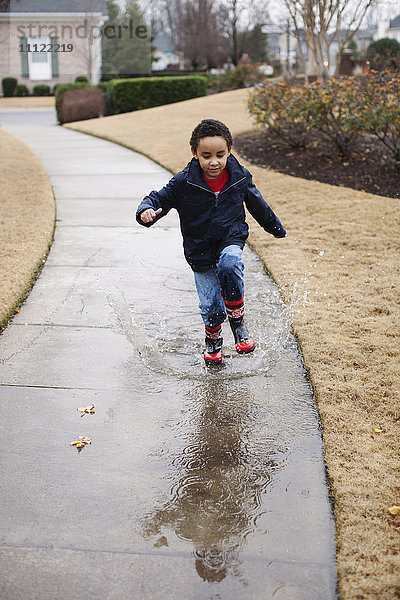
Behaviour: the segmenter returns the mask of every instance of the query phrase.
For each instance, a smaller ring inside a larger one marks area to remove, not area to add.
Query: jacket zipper
[[[203,190],[214,194],[215,198],[215,207],[217,207],[218,199],[219,195],[221,191],[217,192],[212,192],[212,190],[208,190],[207,188],[200,186],[191,182],[188,182],[189,184],[199,188]],[[224,193],[242,181],[246,179],[246,177],[244,177],[230,185],[229,187],[224,190],[223,191]]]

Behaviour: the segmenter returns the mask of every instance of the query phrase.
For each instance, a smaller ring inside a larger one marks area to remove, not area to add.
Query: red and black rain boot
[[[244,323],[244,297],[240,301],[230,301],[224,300],[229,321],[234,337],[236,351],[240,354],[247,354],[255,350],[255,344],[254,340],[250,335]]]
[[[209,327],[205,324],[205,342],[206,346],[203,354],[205,362],[209,365],[214,364],[220,364],[222,361],[222,351],[223,339],[221,335],[221,325],[214,328]]]

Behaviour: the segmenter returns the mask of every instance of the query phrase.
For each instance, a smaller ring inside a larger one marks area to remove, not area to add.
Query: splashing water
[[[249,330],[256,340],[256,350],[248,355],[239,355],[235,352],[233,336],[227,321],[223,325],[223,336],[224,340],[223,353],[224,359],[222,365],[206,367],[202,355],[204,339],[204,331],[201,319],[196,309],[197,298],[193,283],[177,277],[175,285],[170,284],[175,279],[169,274],[165,284],[159,286],[161,297],[166,288],[169,296],[176,294],[170,303],[168,313],[158,313],[152,305],[153,300],[149,297],[147,305],[147,313],[133,317],[138,312],[125,299],[122,293],[122,301],[108,296],[108,303],[114,312],[118,325],[130,341],[138,355],[147,368],[157,373],[185,379],[213,378],[232,379],[267,374],[279,360],[282,352],[292,337],[291,326],[294,313],[299,311],[299,306],[307,301],[307,291],[299,299],[297,285],[294,288],[288,305],[284,304],[278,289],[266,272],[261,260],[247,247],[244,254],[246,267],[246,314],[245,319]]]

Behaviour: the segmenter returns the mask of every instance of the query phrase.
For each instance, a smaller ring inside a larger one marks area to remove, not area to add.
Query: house
[[[267,55],[270,61],[274,63],[279,62],[282,66],[283,71],[290,70],[295,70],[300,67],[299,48],[298,41],[292,28],[288,25],[284,26],[271,24],[266,24],[262,26],[261,31],[267,35]],[[301,47],[304,57],[307,58],[308,53],[303,31],[301,29],[300,33]]]
[[[357,45],[357,50],[360,56],[364,56],[369,45],[373,41],[378,29],[376,25],[373,25],[365,29],[361,29],[357,31],[354,37]]]
[[[384,38],[389,38],[396,39],[400,44],[400,15],[394,19],[387,21],[380,21],[377,25],[373,25],[365,29],[357,31],[355,38],[357,45],[357,49],[360,55],[363,56],[371,42]]]
[[[0,8],[0,45],[2,49],[0,56],[0,80],[6,77],[15,77],[20,84],[25,84],[30,92],[36,84],[48,84],[51,88],[57,83],[72,83],[78,75],[85,75],[92,84],[98,84],[101,74],[101,39],[105,32],[102,27],[107,18],[106,0],[65,0],[59,3],[48,0],[10,0],[4,7],[4,1]]]
[[[362,60],[368,47],[372,42],[384,38],[389,38],[396,39],[400,44],[400,15],[389,21],[381,21],[376,25],[372,25],[365,29],[361,29],[356,32],[353,37],[357,47],[357,53]],[[334,73],[339,46],[335,38],[332,42],[330,50],[330,74]],[[342,39],[343,39],[345,32],[342,32]]]
[[[284,70],[286,70],[288,65],[290,69],[295,67],[297,63],[301,69],[297,40],[292,30],[283,26],[275,25],[263,25],[262,31],[267,34],[267,50],[269,57],[273,60],[279,60]],[[389,21],[381,21],[376,25],[372,25],[365,29],[356,31],[353,36],[357,46],[357,53],[362,57],[371,42],[386,37],[395,39],[400,42],[400,15]],[[329,59],[327,62],[327,71],[330,76],[333,76],[336,70],[337,60],[340,44],[338,40],[343,40],[347,35],[347,30],[342,30],[339,35],[333,34],[330,37]],[[301,30],[301,43],[303,52],[307,65],[307,73],[311,75],[317,72],[317,68],[313,59],[312,53],[307,50],[303,33]],[[352,53],[349,51],[345,51],[345,56]]]
[[[266,34],[267,54],[268,58],[273,61],[280,61],[281,55],[281,50],[280,39],[284,32],[284,30],[281,26],[273,24],[264,24],[261,28],[261,33]]]
[[[152,44],[155,49],[153,52],[153,56],[152,71],[158,71],[165,70],[172,67],[175,70],[179,70],[184,68],[181,52],[176,52],[168,35],[164,33],[160,33],[155,36]]]
[[[378,24],[377,30],[374,36],[374,41],[382,38],[389,38],[396,39],[400,44],[400,14],[397,17],[389,21],[383,21]]]

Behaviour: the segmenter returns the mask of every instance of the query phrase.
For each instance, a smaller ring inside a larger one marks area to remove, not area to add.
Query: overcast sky
[[[373,13],[374,21],[392,19],[400,15],[400,0],[376,0],[376,6]],[[270,8],[271,20],[272,23],[279,23],[284,18],[286,14],[283,0],[266,0]],[[127,0],[115,0],[116,3],[123,7]],[[139,0],[139,4],[143,6],[147,4],[149,0]]]
[[[373,17],[373,21],[392,19],[400,15],[400,0],[377,0],[376,5],[371,16]],[[269,3],[271,19],[271,23],[279,23],[286,15],[283,0],[270,0]]]

